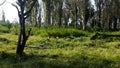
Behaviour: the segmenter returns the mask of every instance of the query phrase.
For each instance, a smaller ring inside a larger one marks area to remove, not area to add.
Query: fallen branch
[[[113,37],[120,37],[120,35],[116,35],[104,34],[97,33],[91,37],[91,40],[94,40],[100,37],[102,38]]]

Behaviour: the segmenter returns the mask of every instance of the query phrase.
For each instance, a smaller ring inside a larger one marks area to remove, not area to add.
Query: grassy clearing
[[[43,28],[36,29],[38,28],[33,28],[33,31],[28,41],[26,46],[35,46],[40,48],[31,48],[25,47],[25,51],[24,49],[25,54],[24,57],[20,58],[19,56],[15,55],[15,52],[17,40],[17,36],[14,32],[6,33],[0,33],[0,68],[119,68],[120,66],[120,39],[118,38],[110,38],[102,39],[90,40],[90,37],[95,34],[87,31],[82,31],[77,29],[67,28],[58,28],[53,29],[53,27],[49,29]],[[69,34],[68,35],[68,36],[65,35]]]

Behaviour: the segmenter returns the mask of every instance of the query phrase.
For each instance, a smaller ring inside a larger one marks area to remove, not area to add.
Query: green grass
[[[23,57],[20,57],[15,54],[16,50],[17,40],[17,34],[11,32],[9,33],[0,32],[0,68],[120,68],[120,39],[118,38],[108,38],[102,39],[102,38],[94,40],[90,40],[90,37],[95,34],[90,32],[71,28],[60,28],[52,27],[48,29],[44,28],[34,28],[32,29],[33,31],[30,37],[27,42],[26,46],[35,46],[40,48],[31,48],[25,47],[24,53],[25,51],[25,53]],[[109,32],[112,34],[116,34],[120,32],[118,32]],[[66,33],[68,34],[66,37]],[[77,37],[76,35],[77,33]],[[50,33],[52,34],[49,34]],[[69,35],[70,34],[72,35]]]
[[[17,58],[20,58],[15,55],[16,43],[17,42],[13,39],[16,39],[17,35],[6,34],[2,34],[0,37],[8,39],[8,40],[12,42],[6,43],[1,41],[0,50],[0,67],[3,68],[23,68],[29,67],[30,68],[50,68],[119,68],[120,66],[120,52],[119,48],[115,47],[118,46],[120,43],[118,42],[114,42],[116,41],[111,42],[107,42],[105,38],[105,40],[99,40],[92,41],[87,37],[70,38],[51,38],[47,37],[31,36],[28,41],[27,44],[28,47],[29,45],[43,47],[44,45],[44,48],[39,48],[41,49],[35,48],[25,48],[24,53],[25,51],[25,56],[19,59]],[[8,37],[11,36],[13,37]]]

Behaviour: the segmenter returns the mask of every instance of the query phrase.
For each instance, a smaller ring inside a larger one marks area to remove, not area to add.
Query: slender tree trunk
[[[114,20],[114,30],[117,30],[117,18],[114,18],[113,22]]]
[[[77,16],[78,11],[76,3],[75,5],[75,29],[77,26],[77,22],[78,14]]]
[[[22,13],[24,12],[21,12],[20,25],[20,32],[18,40],[17,48],[16,53],[21,56],[22,56],[23,52],[27,39],[26,33],[25,30],[25,21],[24,17],[21,16],[23,16]]]
[[[108,20],[108,30],[111,30],[112,28],[112,19],[110,18],[106,19]],[[107,26],[106,27],[107,29]]]
[[[63,14],[62,5],[63,5],[61,1],[60,3],[59,10],[59,27],[62,26],[62,12]]]
[[[65,27],[68,27],[68,22],[66,17],[64,17],[65,21]]]

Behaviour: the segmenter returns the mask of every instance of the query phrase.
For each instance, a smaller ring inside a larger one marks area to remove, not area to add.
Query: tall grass
[[[38,28],[32,27],[32,30],[31,35],[27,42],[27,44],[24,51],[25,53],[23,57],[19,57],[18,55],[15,55],[17,42],[17,32],[19,28],[15,24],[13,29],[13,27],[11,27],[10,33],[4,33],[3,31],[1,35],[0,33],[0,68],[120,68],[120,39],[118,38],[101,38],[94,40],[90,40],[90,37],[94,34],[88,31],[84,31],[72,28],[62,28],[64,27],[59,28],[55,27],[44,28]],[[34,46],[39,48],[32,48],[26,47],[28,46]],[[30,27],[26,27],[26,32],[27,30]],[[117,33],[115,32],[111,32],[112,34]],[[5,25],[4,27],[6,27]]]

